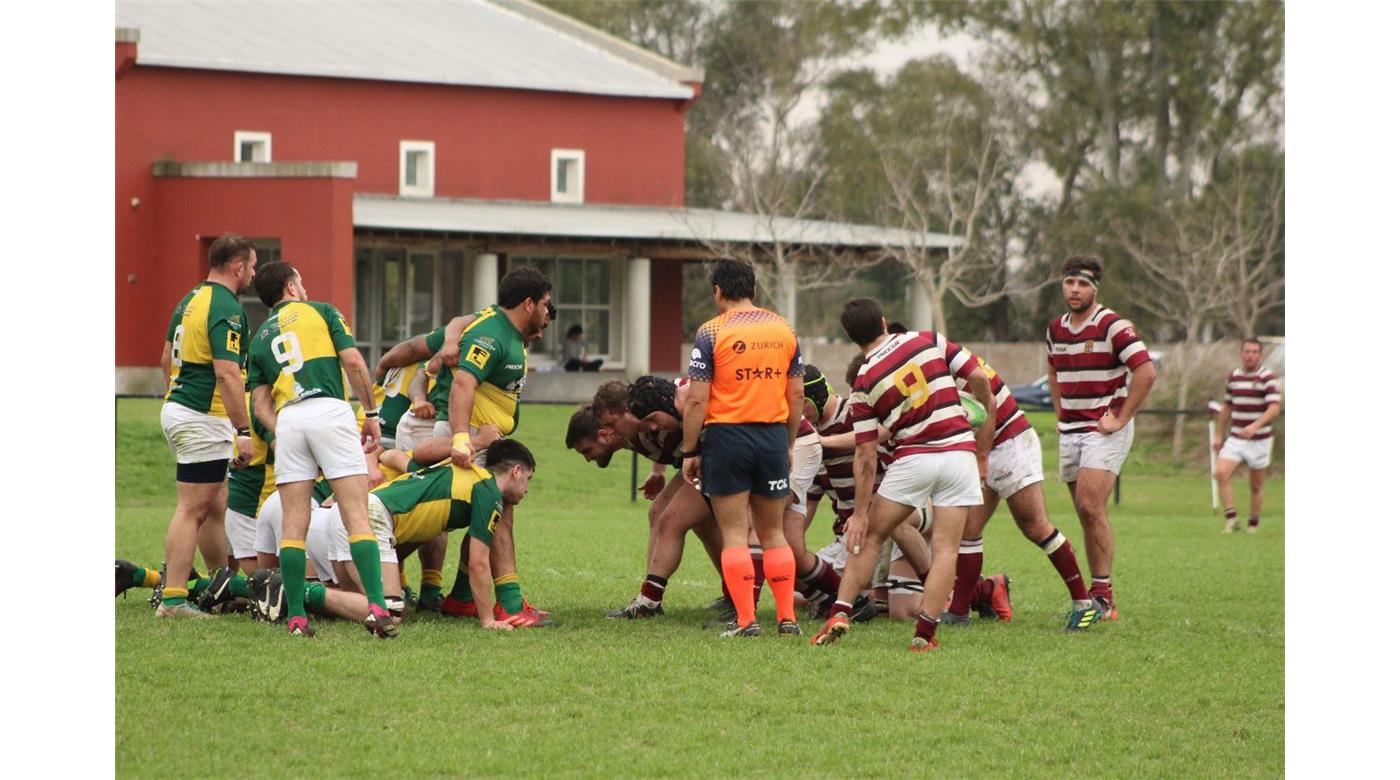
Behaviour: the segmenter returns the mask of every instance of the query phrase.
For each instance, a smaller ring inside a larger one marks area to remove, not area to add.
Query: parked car
[[[1010,387],[1010,391],[1019,406],[1032,409],[1053,409],[1051,394],[1048,385],[1048,375],[1043,375],[1029,384]],[[1153,362],[1160,372],[1161,368],[1161,352],[1154,350],[1149,350],[1149,355]],[[1279,350],[1281,356],[1281,346]]]

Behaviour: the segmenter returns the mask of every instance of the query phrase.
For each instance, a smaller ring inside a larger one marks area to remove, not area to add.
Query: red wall
[[[683,206],[685,102],[481,88],[130,66],[131,44],[117,44],[115,160],[117,365],[156,365],[170,308],[205,273],[199,239],[227,232],[281,239],[284,258],[304,268],[310,293],[351,313],[353,297],[353,192],[397,194],[399,140],[435,141],[435,196],[549,201],[550,149],[568,148],[585,150],[585,201],[595,203]],[[271,132],[273,161],[355,161],[358,179],[154,179],[150,167],[155,160],[232,161],[234,130]],[[668,322],[679,310],[679,269],[672,281],[668,271],[655,270],[654,292],[675,282],[675,307],[656,306],[658,335],[653,337],[654,366],[674,365]]]
[[[666,372],[677,372],[681,370],[682,316],[683,263],[679,261],[663,261],[653,260],[651,264],[651,317],[650,366],[653,371]]]
[[[332,302],[348,317],[352,316],[354,298],[352,205],[354,180],[323,178],[293,179],[252,179],[176,178],[155,178],[149,201],[141,204],[142,220],[151,224],[151,242],[131,265],[145,269],[134,272],[134,281],[120,270],[116,289],[117,365],[157,365],[172,308],[186,292],[207,274],[206,241],[226,232],[281,238],[282,258],[298,267],[311,298]]]

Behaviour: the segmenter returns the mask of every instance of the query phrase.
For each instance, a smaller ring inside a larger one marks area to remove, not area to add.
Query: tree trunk
[[[1189,385],[1195,373],[1188,364],[1189,352],[1196,348],[1200,327],[1198,323],[1189,323],[1183,341],[1176,348],[1178,355],[1176,362],[1178,380],[1176,406],[1177,413],[1173,422],[1172,447],[1172,461],[1179,464],[1184,446],[1184,431],[1186,416],[1179,413],[1186,408]]]
[[[777,267],[778,287],[773,296],[778,309],[778,313],[786,319],[793,328],[797,329],[797,271],[794,262],[786,258],[779,259],[775,258]]]

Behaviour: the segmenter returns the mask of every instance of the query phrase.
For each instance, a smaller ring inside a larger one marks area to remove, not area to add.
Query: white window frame
[[[234,134],[233,157],[234,162],[253,162],[266,163],[272,161],[272,136],[270,132],[236,130]],[[258,159],[255,153],[255,159],[246,161],[241,159],[242,147],[244,143],[256,143],[261,144],[265,159]]]
[[[399,144],[399,196],[433,197],[435,185],[435,142],[427,141],[401,140]],[[426,153],[426,175],[420,175],[418,184],[411,186],[407,183],[408,161],[410,153]]]
[[[569,203],[580,204],[584,202],[585,180],[585,151],[578,149],[552,149],[550,161],[550,189],[551,203]],[[577,174],[571,188],[566,192],[562,193],[558,192],[558,170],[560,161],[567,161],[576,163],[575,167]]]

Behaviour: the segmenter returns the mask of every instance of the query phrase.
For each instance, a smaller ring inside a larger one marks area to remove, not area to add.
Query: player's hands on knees
[[[1100,419],[1098,423],[1098,431],[1102,434],[1111,434],[1120,430],[1124,427],[1124,423],[1115,416],[1110,410],[1104,414]]]
[[[698,488],[701,475],[701,465],[702,458],[698,455],[684,460],[682,472],[684,479],[694,485]]]
[[[481,625],[483,629],[510,631],[515,628],[509,622],[493,619],[481,620]]]
[[[647,500],[653,500],[660,494],[666,483],[665,475],[653,473],[649,475],[647,479],[639,489]]]
[[[230,464],[233,468],[238,469],[244,468],[252,459],[254,455],[252,439],[246,436],[238,436],[236,439],[236,456]]]
[[[846,545],[851,554],[858,555],[862,549],[868,525],[868,518],[862,513],[853,513],[846,523],[845,539]]]
[[[366,418],[362,426],[362,434],[361,441],[364,452],[368,453],[373,452],[375,448],[379,446],[381,432],[378,418]]]

